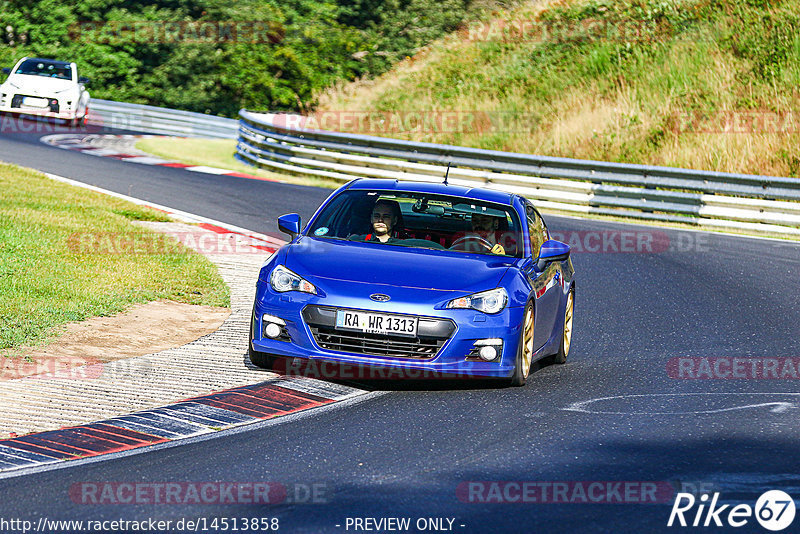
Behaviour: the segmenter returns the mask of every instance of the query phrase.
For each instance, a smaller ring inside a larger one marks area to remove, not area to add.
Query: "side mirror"
[[[300,233],[301,219],[299,215],[295,213],[280,216],[278,219],[278,227],[281,231],[290,235],[292,240]]]
[[[89,84],[90,80],[88,77],[80,76],[78,79],[78,83],[84,85]]]
[[[570,248],[567,244],[554,240],[547,240],[541,246],[537,266],[540,271],[544,270],[547,264],[558,261],[564,261],[568,259],[570,254]]]
[[[9,74],[11,73],[11,69],[7,67],[1,69],[4,74]]]

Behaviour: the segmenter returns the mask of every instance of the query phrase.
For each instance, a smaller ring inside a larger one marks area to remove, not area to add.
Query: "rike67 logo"
[[[733,506],[729,504],[718,505],[719,493],[714,493],[709,503],[709,495],[703,493],[698,500],[691,493],[677,493],[667,524],[668,527],[677,526],[685,526],[701,527],[718,526],[743,527],[754,517],[763,528],[772,531],[781,531],[790,526],[795,518],[796,510],[795,504],[791,496],[781,490],[770,490],[761,495],[756,502],[754,508],[747,504],[737,504]]]

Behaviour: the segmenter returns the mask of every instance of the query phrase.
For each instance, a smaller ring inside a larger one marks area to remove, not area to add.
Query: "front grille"
[[[417,337],[411,337],[338,330],[335,328],[336,308],[321,306],[307,306],[303,311],[303,317],[310,328],[316,342],[321,348],[332,351],[397,358],[420,359],[432,359],[455,331],[455,325],[451,320],[419,317]]]
[[[323,349],[335,351],[369,355],[385,356],[397,358],[428,359],[433,358],[447,339],[409,338],[357,332],[345,332],[324,327],[316,327],[312,326],[311,329],[317,343]]]

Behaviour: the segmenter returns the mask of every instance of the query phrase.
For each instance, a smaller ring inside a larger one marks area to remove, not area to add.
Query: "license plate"
[[[48,99],[44,98],[30,97],[23,97],[22,104],[26,106],[41,108],[48,106]]]
[[[344,330],[352,330],[369,333],[415,337],[417,333],[418,319],[414,317],[408,317],[393,315],[347,310],[337,310],[336,319],[336,328]]]

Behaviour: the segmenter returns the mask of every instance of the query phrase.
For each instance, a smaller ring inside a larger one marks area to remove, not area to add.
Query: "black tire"
[[[270,354],[257,351],[252,349],[252,343],[248,348],[248,353],[250,361],[256,366],[261,368],[268,369],[272,369],[274,365],[276,357]]]
[[[534,311],[532,303],[528,303],[523,314],[523,318],[515,362],[515,368],[510,380],[510,385],[515,387],[524,386],[531,369],[533,350],[533,339]],[[526,348],[530,354],[526,357]]]
[[[253,322],[251,319],[250,332],[248,342],[248,355],[250,360],[255,366],[266,369],[272,369],[274,365],[276,357],[271,354],[253,350],[252,341],[254,339]]]
[[[568,298],[564,314],[564,322],[562,330],[562,334],[558,352],[553,357],[553,362],[557,364],[562,364],[566,363],[571,345],[572,327],[574,312],[574,290],[571,289],[568,294]]]

